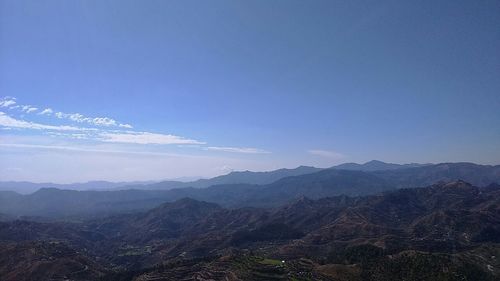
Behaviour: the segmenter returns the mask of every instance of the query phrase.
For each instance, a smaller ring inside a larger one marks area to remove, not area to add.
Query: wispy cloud
[[[34,112],[38,110],[39,109],[30,105],[22,105],[21,107],[21,111],[28,113],[30,113]]]
[[[58,145],[47,145],[25,144],[4,143],[0,143],[0,147],[23,148],[41,149],[54,150],[60,150],[82,152],[92,152],[101,153],[124,154],[135,154],[139,155],[160,156],[182,156],[180,155],[171,153],[157,152],[139,151],[108,149],[95,149],[83,147],[70,146]]]
[[[0,126],[12,128],[34,129],[39,130],[45,130],[68,131],[85,131],[94,130],[91,128],[83,128],[71,126],[61,125],[48,125],[32,122],[16,119],[9,116],[3,112],[0,112]]]
[[[343,154],[333,151],[328,150],[312,149],[313,150],[308,150],[308,154],[309,153],[313,155],[329,158],[338,159],[343,158],[344,156]]]
[[[75,122],[82,123],[86,123],[97,126],[102,126],[106,127],[117,126],[127,128],[131,128],[133,127],[129,124],[124,124],[120,123],[113,119],[108,117],[87,117],[79,113],[69,113],[57,112],[54,114],[57,118],[62,119],[68,119]]]
[[[132,129],[133,127],[129,124],[119,124],[118,126],[122,128]]]
[[[91,132],[94,134],[89,134],[89,132],[85,132],[57,131],[49,131],[44,133],[47,135],[53,137],[59,137],[73,139],[81,139],[92,140],[95,133],[96,132]]]
[[[236,153],[257,154],[267,154],[272,152],[257,148],[237,147],[223,147],[209,146],[211,147],[207,147],[203,148],[206,150],[217,151],[229,152]]]
[[[121,123],[109,117],[89,117],[79,113],[66,113],[59,111],[55,113],[51,108],[45,108],[43,111],[39,112],[39,115],[45,115],[50,116],[54,112],[54,116],[60,119],[66,119],[74,122],[81,123],[86,123],[94,126],[113,127],[120,127],[129,129],[134,128],[129,124]],[[0,99],[0,107],[4,107],[12,110],[16,109],[22,112],[27,113],[32,113],[38,111],[39,109],[37,106],[17,104],[16,98],[8,96]]]
[[[34,112],[38,110],[38,108],[30,105],[18,105],[16,101],[16,98],[7,96],[0,99],[0,107],[11,109],[9,110],[18,109],[25,113],[30,113]]]
[[[15,98],[11,97],[5,97],[1,99],[0,100],[0,107],[10,107],[15,105],[16,103]]]
[[[147,145],[151,144],[156,145],[169,145],[173,144],[181,146],[183,145],[205,150],[223,152],[253,154],[266,154],[271,152],[262,149],[249,147],[207,146],[205,142],[171,134],[167,134],[148,132],[144,132],[132,130],[133,126],[127,123],[121,123],[109,117],[89,117],[79,113],[67,113],[60,111],[54,111],[51,107],[46,107],[42,110],[34,106],[28,105],[17,104],[15,97],[5,97],[0,100],[0,107],[25,113],[30,113],[38,111],[37,115],[52,116],[57,119],[63,119],[57,122],[57,125],[51,124],[44,124],[27,120],[23,120],[30,117],[24,114],[19,118],[0,111],[0,127],[3,129],[22,129],[43,130],[43,134],[53,137],[72,139],[82,139],[94,142],[133,144]],[[81,126],[60,125],[62,120],[67,120],[81,124]]]
[[[126,131],[124,132],[104,132],[99,134],[102,141],[109,142],[123,143],[142,144],[206,144],[202,142],[173,135],[167,134],[158,134],[156,133],[142,132]]]
[[[47,108],[45,109],[39,113],[37,114],[44,115],[50,115],[54,112],[53,111],[51,108]]]
[[[80,133],[76,134],[68,134],[52,133],[49,135],[61,136],[82,139],[89,139],[98,141],[119,143],[142,144],[204,144],[206,143],[174,135],[145,132],[125,131],[105,131],[94,128],[89,128],[61,125],[55,126],[20,120],[7,115],[3,112],[0,112],[0,125],[9,128],[35,129],[38,130],[63,131],[87,131],[89,134],[84,134]]]
[[[138,144],[206,144],[202,142],[174,135],[145,132],[125,131],[105,131],[94,128],[89,128],[61,125],[55,126],[20,120],[7,115],[3,112],[0,112],[0,125],[9,128],[16,128],[42,130],[59,131],[88,131],[90,134],[69,134],[51,133],[51,135],[70,137],[70,138],[89,139],[106,142]]]

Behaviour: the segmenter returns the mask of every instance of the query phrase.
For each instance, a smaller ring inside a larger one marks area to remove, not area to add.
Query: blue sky
[[[500,165],[500,2],[496,1],[10,1],[0,0],[0,179],[67,182],[93,180],[152,180],[190,176],[208,177],[234,170],[265,170],[302,165],[326,167],[344,162],[362,162],[375,159],[396,163],[466,161]]]

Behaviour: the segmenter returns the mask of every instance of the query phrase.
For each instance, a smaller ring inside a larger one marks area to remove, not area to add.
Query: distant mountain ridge
[[[272,183],[259,185],[255,184],[221,184],[203,188],[184,187],[167,190],[149,189],[144,190],[134,189],[111,191],[80,191],[45,188],[28,195],[21,195],[14,192],[0,192],[0,212],[13,217],[20,216],[41,216],[59,218],[90,217],[143,210],[147,210],[166,202],[170,202],[186,197],[219,204],[225,207],[235,208],[244,206],[253,207],[277,207],[304,196],[316,199],[326,197],[342,195],[355,196],[375,194],[386,191],[401,188],[420,187],[440,182],[447,182],[457,180],[464,180],[481,187],[500,182],[500,166],[477,165],[470,163],[443,163],[434,165],[428,165],[420,167],[388,170],[366,171],[331,169],[324,169],[317,172],[282,178]]]
[[[342,164],[328,168],[319,168],[308,166],[300,166],[296,168],[290,169],[285,168],[266,172],[238,171],[234,171],[228,174],[208,179],[201,179],[190,182],[164,181],[149,185],[131,186],[133,185],[119,187],[122,188],[147,189],[155,190],[160,189],[166,190],[176,188],[188,187],[199,188],[205,188],[216,185],[231,184],[251,184],[262,185],[269,184],[284,178],[294,176],[300,176],[330,169],[361,171],[367,171],[390,170],[419,167],[433,164],[419,164],[415,163],[409,164],[399,164],[387,163],[377,160],[373,160],[363,164],[351,163]]]
[[[0,191],[14,191],[23,194],[28,194],[36,191],[41,188],[52,188],[78,190],[111,190],[134,189],[167,190],[177,188],[191,187],[198,188],[204,188],[215,185],[228,184],[256,184],[258,185],[269,184],[285,177],[308,174],[324,170],[323,168],[319,168],[307,166],[301,166],[291,169],[286,168],[270,171],[263,172],[241,171],[235,171],[228,174],[206,179],[200,179],[192,181],[187,181],[169,180],[156,182],[152,181],[121,182],[93,181],[82,183],[63,184],[22,182],[8,181],[0,182]],[[423,166],[431,164],[397,164],[387,163],[377,160],[373,160],[363,164],[351,163],[340,164],[327,169],[337,169],[367,171],[389,170]]]
[[[93,181],[83,183],[64,184],[44,183],[20,182],[10,181],[0,182],[0,191],[14,191],[18,193],[25,194],[32,193],[42,188],[52,188],[76,190],[82,191],[91,190],[119,190],[128,189],[167,190],[177,188],[191,187],[198,188],[205,188],[213,185],[230,184],[267,184],[288,176],[296,176],[304,174],[313,173],[323,169],[306,166],[300,166],[293,169],[281,169],[264,172],[238,171],[208,179],[200,179],[188,182],[171,180],[155,182],[151,181],[121,182]]]
[[[50,183],[37,183],[22,181],[0,181],[0,191],[14,191],[18,193],[27,194],[32,193],[42,188],[56,188],[61,189],[84,190],[103,190],[114,189],[125,186],[134,185],[136,186],[150,184],[154,183],[154,181],[145,181],[123,182],[96,181],[92,181],[81,183],[62,184]]]
[[[363,164],[351,163],[342,164],[328,168],[319,168],[308,166],[300,166],[296,168],[290,169],[285,168],[276,170],[262,172],[242,171],[234,171],[227,174],[207,179],[200,179],[192,181],[187,181],[169,180],[156,182],[152,181],[120,182],[96,181],[92,181],[84,183],[62,184],[46,183],[14,182],[12,181],[0,182],[0,191],[14,191],[23,194],[31,193],[41,188],[52,188],[78,190],[112,190],[135,189],[166,190],[177,188],[193,187],[194,188],[204,188],[215,185],[228,184],[253,184],[262,185],[271,183],[286,177],[303,175],[317,172],[327,169],[337,169],[363,171],[391,170],[424,166],[429,164],[397,164],[387,163],[377,160],[373,160]]]
[[[353,163],[346,163],[342,164],[332,167],[332,169],[354,170],[365,171],[370,171],[391,170],[395,170],[400,169],[420,167],[424,166],[433,165],[431,164],[420,164],[416,163],[404,164],[400,164],[386,163],[381,161],[375,160],[370,161],[363,164]]]
[[[283,178],[291,176],[297,176],[321,171],[323,169],[307,166],[300,166],[293,169],[285,169],[287,168],[264,172],[240,171],[234,171],[227,174],[208,179],[201,179],[190,182],[164,181],[149,185],[133,186],[123,186],[122,188],[146,189],[157,190],[167,190],[177,188],[191,187],[196,188],[205,188],[216,185],[231,184],[255,184],[259,185],[268,184]]]

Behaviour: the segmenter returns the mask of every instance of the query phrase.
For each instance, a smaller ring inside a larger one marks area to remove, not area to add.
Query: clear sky
[[[374,159],[397,163],[465,161],[500,165],[500,1],[290,1],[185,1],[44,1],[0,0],[0,180],[18,180],[64,182],[95,180],[153,180],[190,176],[213,176],[233,170],[265,170],[302,165],[326,167],[344,162],[362,162]]]

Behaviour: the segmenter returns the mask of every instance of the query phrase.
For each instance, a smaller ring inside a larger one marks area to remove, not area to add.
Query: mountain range
[[[416,164],[400,165],[371,161],[362,165],[346,164],[326,169],[301,166],[295,169],[284,169],[268,172],[234,172],[223,176],[184,183],[173,181],[110,187],[106,190],[76,190],[45,187],[29,194],[22,194],[12,191],[0,191],[0,280],[8,280],[314,280],[498,280],[500,276],[500,201],[500,167],[467,163]]]
[[[146,181],[124,182],[93,181],[82,183],[61,184],[51,183],[37,183],[22,181],[0,181],[0,191],[14,191],[21,194],[29,194],[34,192],[42,188],[56,188],[61,189],[82,190],[104,190],[119,189],[125,186],[131,186],[149,185],[155,183],[154,181]]]
[[[120,213],[148,210],[165,202],[171,202],[186,197],[219,204],[225,207],[232,208],[245,206],[250,207],[277,207],[298,198],[305,196],[313,199],[341,195],[355,196],[375,194],[384,191],[401,188],[427,186],[442,181],[464,180],[478,186],[486,186],[492,183],[500,183],[500,166],[479,165],[470,163],[443,163],[432,165],[423,165],[416,167],[407,167],[403,165],[396,169],[391,163],[388,170],[369,170],[319,169],[308,167],[300,167],[296,169],[284,169],[271,172],[236,172],[216,178],[196,181],[198,187],[185,187],[166,189],[157,187],[163,183],[144,185],[139,189],[130,189],[103,191],[80,191],[51,188],[43,188],[31,194],[22,195],[11,191],[0,192],[0,213],[13,217],[40,217],[62,219],[69,219],[101,216]],[[373,167],[373,161],[362,165],[366,167]],[[217,184],[206,187],[204,186],[212,183]]]
[[[491,184],[485,187],[477,187],[463,181],[454,181],[421,188],[404,188],[387,191],[374,195],[325,197],[315,200],[302,196],[276,208],[225,208],[217,204],[186,198],[163,204],[149,210],[92,219],[81,222],[39,222],[23,220],[0,222],[0,275],[3,280],[250,280],[499,280],[500,271],[500,184]]]
[[[300,166],[293,169],[281,169],[265,172],[235,171],[228,174],[208,179],[199,179],[192,181],[185,181],[169,180],[156,182],[152,181],[120,182],[96,181],[92,181],[84,183],[60,184],[50,183],[39,183],[6,181],[0,181],[0,191],[14,191],[21,194],[27,194],[32,193],[42,188],[52,188],[76,190],[82,191],[87,190],[112,190],[135,189],[158,190],[164,190],[187,187],[204,188],[215,185],[228,184],[268,184],[285,177],[302,175],[317,172],[324,169],[306,166]],[[373,160],[363,164],[347,163],[332,167],[329,169],[337,169],[366,171],[387,170],[424,166],[426,164],[397,164],[385,163],[381,161]]]

